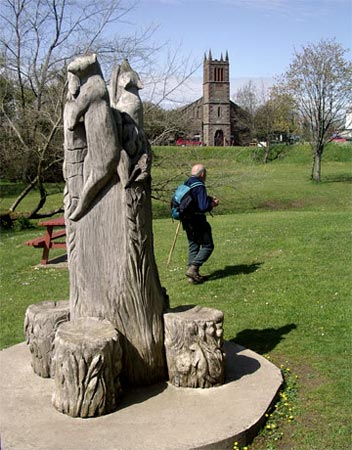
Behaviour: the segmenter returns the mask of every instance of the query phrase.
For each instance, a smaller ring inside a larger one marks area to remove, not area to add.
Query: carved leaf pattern
[[[68,302],[64,301],[59,302],[42,302],[38,304],[32,305],[26,309],[24,326],[26,341],[29,347],[32,357],[31,363],[34,371],[37,375],[44,377],[48,377],[52,376],[52,372],[51,368],[52,362],[52,355],[53,343],[56,331],[61,324],[69,320],[70,316]]]
[[[117,333],[111,325],[111,335],[106,336],[98,341],[90,340],[82,335],[77,342],[77,338],[71,339],[71,333],[57,333],[55,340],[54,364],[55,368],[55,387],[52,399],[53,405],[60,411],[74,417],[88,417],[99,416],[111,411],[116,408],[120,390],[119,376],[121,368],[122,351]],[[66,330],[73,326],[71,321]],[[89,327],[92,322],[87,322]],[[88,318],[83,320],[93,320]]]
[[[222,323],[211,320],[191,320],[183,318],[181,314],[176,314],[169,313],[164,316],[165,322],[165,343],[167,362],[170,380],[174,385],[182,387],[197,387],[206,388],[222,384],[223,383],[225,362],[222,350]],[[196,317],[197,312],[193,313]],[[211,309],[209,309],[211,317]]]

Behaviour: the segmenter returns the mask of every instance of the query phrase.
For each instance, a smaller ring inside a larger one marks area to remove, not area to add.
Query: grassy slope
[[[185,174],[178,177],[175,183],[183,181],[191,165],[197,162],[203,162],[208,167],[208,176],[207,183],[210,192],[222,200],[216,214],[224,214],[253,211],[279,209],[322,210],[328,205],[335,203],[337,208],[348,208],[350,199],[345,195],[346,183],[351,180],[351,167],[349,163],[352,152],[352,146],[342,146],[332,145],[326,149],[322,166],[323,182],[319,184],[309,181],[310,157],[310,150],[306,147],[300,146],[294,147],[284,146],[285,155],[266,166],[253,161],[253,148],[239,148],[235,147],[215,150],[210,148],[194,149],[184,148],[178,149],[166,147],[155,149],[155,164],[153,170],[153,178],[158,179],[162,173],[165,177],[165,166],[169,163],[169,170],[178,173],[179,167],[184,168]],[[155,202],[154,213],[156,217],[168,216],[170,191],[164,204],[160,202]],[[162,157],[164,166],[162,170],[158,166]],[[174,168],[176,160],[178,167]]]
[[[350,278],[351,274],[350,211],[351,149],[333,147],[323,165],[323,182],[319,185],[309,181],[309,154],[301,149],[294,150],[282,160],[278,160],[266,166],[255,164],[248,158],[248,150],[219,150],[201,149],[198,155],[195,150],[179,149],[156,149],[156,162],[165,152],[177,152],[173,157],[187,162],[187,166],[198,160],[204,161],[208,167],[210,189],[220,197],[222,205],[210,221],[213,227],[216,250],[203,270],[212,276],[205,285],[192,286],[187,283],[184,276],[187,247],[184,232],[180,233],[170,267],[166,269],[165,265],[176,227],[169,219],[154,220],[155,251],[161,279],[169,294],[172,305],[195,303],[221,309],[225,314],[225,337],[261,353],[270,354],[273,361],[279,365],[286,362],[294,373],[299,374],[299,395],[294,422],[286,426],[284,438],[275,448],[302,450],[346,450],[350,448],[349,426],[351,405],[351,333]],[[33,266],[39,261],[40,251],[22,245],[24,241],[38,234],[37,230],[2,233],[0,251],[1,273],[1,347],[7,346],[23,340],[22,326],[25,309],[30,304],[43,300],[68,298],[68,271],[55,269],[36,270]],[[260,439],[251,446],[254,450],[265,449],[266,445]],[[156,166],[153,177],[160,176],[161,169]],[[158,215],[163,206],[154,204]]]

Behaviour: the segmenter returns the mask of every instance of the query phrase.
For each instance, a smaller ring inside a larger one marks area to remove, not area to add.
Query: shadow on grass
[[[341,182],[348,183],[352,183],[352,175],[350,174],[344,173],[346,174],[331,175],[327,175],[323,177],[322,183],[337,183]]]
[[[284,326],[279,328],[269,328],[261,330],[257,329],[247,329],[240,332],[234,337],[231,341],[241,345],[260,354],[264,354],[269,352],[275,348],[285,337],[284,336],[293,330],[297,328],[296,324],[288,324]]]
[[[224,278],[241,274],[249,274],[258,270],[262,263],[254,263],[256,264],[251,264],[247,265],[243,264],[241,265],[227,266],[223,269],[218,270],[209,275],[208,280],[214,280]]]

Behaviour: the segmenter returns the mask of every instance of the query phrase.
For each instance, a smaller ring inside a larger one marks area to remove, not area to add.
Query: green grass
[[[291,370],[299,376],[300,396],[296,423],[288,431],[294,435],[290,441],[293,449],[348,449],[350,442],[349,426],[351,399],[350,392],[351,384],[351,305],[351,255],[349,214],[345,212],[276,211],[253,214],[218,216],[210,220],[213,226],[216,249],[204,270],[212,275],[208,283],[200,286],[190,286],[183,280],[187,249],[185,236],[181,235],[176,248],[172,264],[168,271],[159,263],[162,282],[167,287],[173,304],[192,304],[197,303],[222,310],[225,314],[225,337],[260,353],[269,354],[278,365],[287,361]],[[155,224],[156,235],[169,235],[170,246],[173,228],[158,220]],[[165,259],[168,250],[166,246],[157,249],[158,261]]]
[[[158,218],[169,216],[169,200],[175,185],[184,181],[191,166],[197,162],[203,162],[208,169],[208,175],[207,184],[210,192],[222,200],[216,214],[225,214],[263,210],[276,210],[299,209],[323,211],[327,204],[331,206],[335,201],[337,209],[350,207],[351,198],[345,195],[346,187],[352,180],[351,164],[352,152],[352,145],[340,146],[336,144],[330,144],[325,150],[322,167],[322,183],[317,183],[309,180],[311,154],[308,146],[284,146],[284,156],[266,165],[259,163],[253,159],[253,154],[258,149],[235,147],[213,149],[205,147],[200,149],[186,148],[160,147],[155,149],[155,163],[152,174],[154,179],[166,178],[171,170],[178,174],[183,168],[184,173],[177,178],[171,186],[163,202],[154,202],[154,216]]]
[[[351,448],[351,272],[351,216],[350,211],[351,147],[332,147],[323,164],[323,182],[317,185],[309,180],[309,154],[307,149],[290,147],[286,156],[265,166],[253,162],[247,149],[239,149],[240,156],[233,149],[199,149],[200,153],[193,149],[156,149],[156,163],[163,153],[168,152],[188,166],[200,159],[209,167],[209,190],[220,197],[222,205],[209,220],[214,231],[215,251],[202,271],[211,275],[209,281],[200,286],[189,285],[184,275],[187,255],[187,244],[184,232],[180,232],[170,266],[166,270],[166,262],[177,225],[168,218],[155,219],[153,224],[156,258],[162,283],[167,289],[172,305],[197,304],[221,309],[225,315],[225,337],[269,357],[275,364],[288,366],[291,373],[298,375],[296,394],[292,399],[294,406],[293,420],[276,422],[283,435],[277,443],[264,434],[254,440],[250,450],[278,449],[311,450],[346,450]],[[2,233],[0,249],[1,277],[1,347],[7,347],[23,340],[23,320],[26,307],[35,302],[68,298],[69,287],[67,270],[61,269],[36,269],[41,251],[23,245],[24,241],[38,235],[38,229]],[[161,177],[165,169],[155,166],[153,177]],[[154,209],[160,217],[162,209],[155,201]],[[237,179],[236,186],[228,186],[226,182]]]
[[[6,212],[8,209],[26,186],[22,183],[15,183],[4,180],[0,181],[0,212]],[[45,186],[47,191],[47,198],[44,210],[49,211],[63,206],[63,195],[62,195],[64,184],[62,183],[50,183]],[[39,191],[34,189],[23,201],[20,206],[19,211],[24,212],[30,212],[40,198]]]

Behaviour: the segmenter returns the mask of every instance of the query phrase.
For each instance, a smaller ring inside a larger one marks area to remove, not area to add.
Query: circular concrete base
[[[53,389],[53,380],[41,378],[34,374],[30,365],[30,353],[24,342],[0,352],[1,388],[0,407],[2,448],[9,450],[186,450],[232,450],[234,441],[238,441],[240,445],[245,445],[255,434],[260,423],[282,384],[282,378],[280,370],[258,354],[227,341],[225,348],[227,359],[225,384],[219,387],[208,389],[197,389],[177,388],[167,383],[161,383],[148,387],[126,392],[118,410],[110,415],[88,419],[72,418],[56,411],[51,404],[51,397]]]

